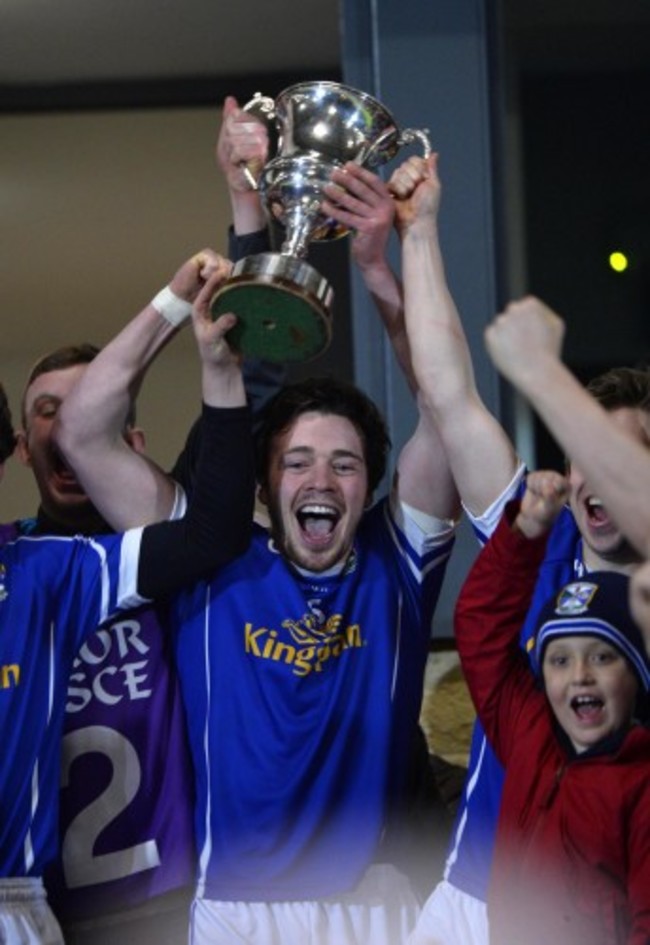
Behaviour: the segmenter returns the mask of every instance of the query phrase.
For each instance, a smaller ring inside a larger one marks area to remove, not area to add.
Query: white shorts
[[[228,902],[195,898],[192,907],[190,945],[303,945],[404,945],[410,931],[414,928],[419,910],[418,900],[407,878],[391,865],[379,864],[370,867],[355,890],[337,897],[318,900],[270,902]]]
[[[37,878],[0,878],[0,945],[63,945],[63,938],[61,930],[48,903],[42,881]]]
[[[466,893],[443,879],[436,887],[425,903],[413,932],[407,940],[407,945],[489,945],[489,938],[486,903]]]

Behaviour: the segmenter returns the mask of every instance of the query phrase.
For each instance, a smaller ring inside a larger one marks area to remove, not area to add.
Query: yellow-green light
[[[609,266],[615,271],[620,273],[625,271],[627,269],[629,264],[627,256],[622,251],[615,251],[609,254]]]

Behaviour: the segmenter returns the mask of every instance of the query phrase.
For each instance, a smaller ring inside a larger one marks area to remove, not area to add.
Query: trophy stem
[[[320,217],[320,203],[315,201],[307,205],[301,204],[289,210],[286,221],[286,237],[281,248],[281,254],[302,258],[306,257],[310,240],[319,223]]]

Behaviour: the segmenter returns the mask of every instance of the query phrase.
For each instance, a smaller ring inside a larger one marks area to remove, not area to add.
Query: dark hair
[[[608,411],[623,408],[638,408],[650,412],[650,370],[645,368],[615,367],[592,379],[587,385],[587,391]]]
[[[52,372],[63,370],[79,365],[90,364],[99,352],[101,348],[91,343],[85,342],[75,345],[62,346],[44,355],[34,364],[29,373],[25,387],[25,392],[39,376]],[[125,427],[134,426],[136,417],[135,406],[132,402],[125,423]],[[27,427],[27,419],[25,413],[25,398],[23,394],[22,411],[22,418],[23,426]]]
[[[16,442],[16,438],[13,427],[11,414],[6,393],[2,385],[0,383],[0,463],[4,463],[13,453]]]
[[[274,437],[288,429],[299,416],[308,412],[337,415],[349,419],[361,436],[367,470],[369,494],[372,494],[384,475],[389,450],[391,445],[385,422],[373,401],[357,387],[346,382],[327,377],[306,379],[285,386],[267,402],[260,415],[260,425],[256,435],[256,458],[258,481],[262,484],[267,484],[270,454]]]

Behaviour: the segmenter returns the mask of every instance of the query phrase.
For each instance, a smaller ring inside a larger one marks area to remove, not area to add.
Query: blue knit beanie
[[[533,661],[540,675],[544,648],[550,640],[567,635],[582,635],[595,636],[608,642],[625,656],[634,670],[646,694],[650,693],[650,662],[641,633],[630,612],[628,600],[629,588],[629,578],[623,574],[612,572],[591,572],[583,580],[573,581],[566,585],[545,604],[540,614],[534,645]]]

